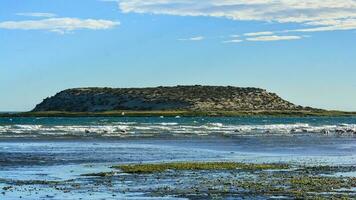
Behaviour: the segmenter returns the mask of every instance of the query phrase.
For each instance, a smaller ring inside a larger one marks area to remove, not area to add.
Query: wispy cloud
[[[240,39],[231,39],[233,40],[228,40],[221,42],[224,43],[239,43],[244,41]]]
[[[49,13],[37,12],[28,12],[24,13],[17,13],[15,14],[20,16],[35,17],[42,17],[47,18],[56,17],[57,15],[53,13]]]
[[[230,36],[230,37],[235,38],[241,37],[239,36],[241,35],[233,34],[231,35]]]
[[[262,36],[256,37],[246,38],[247,41],[272,41],[289,40],[296,40],[304,38],[301,36],[283,36],[275,35],[271,35],[269,36]]]
[[[187,38],[177,39],[180,41],[200,41],[205,39],[205,37],[203,36],[194,36],[196,37]]]
[[[0,22],[0,29],[7,29],[30,30],[45,30],[59,33],[63,34],[68,33],[75,30],[82,29],[96,30],[107,29],[112,28],[119,25],[121,23],[117,22],[108,20],[96,19],[89,19],[67,18],[46,18],[48,19],[35,20],[13,21],[6,21]]]
[[[293,31],[302,32],[329,31],[342,30],[356,30],[356,0],[209,0],[207,1],[195,0],[121,0],[117,3],[122,12],[127,13],[141,13],[162,14],[182,16],[198,16],[223,17],[234,20],[252,21],[250,20],[281,23],[298,23],[304,26],[310,27],[299,29]]]
[[[244,36],[254,36],[269,35],[273,35],[274,33],[275,32],[265,31],[263,32],[259,32],[245,33]]]
[[[339,31],[352,30],[356,30],[356,20],[354,19],[344,19],[342,20],[334,20],[317,22],[311,23],[307,23],[310,25],[317,25],[319,24],[323,26],[320,26],[308,28],[297,29],[291,30],[287,30],[283,32],[313,32],[332,31]]]

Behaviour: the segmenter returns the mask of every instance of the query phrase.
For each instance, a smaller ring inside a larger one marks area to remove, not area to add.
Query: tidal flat
[[[353,130],[356,123],[355,118],[186,118],[171,118],[150,117],[144,118],[23,118],[0,120],[0,199],[59,199],[198,199],[356,199],[356,137],[348,132],[342,133],[338,129]],[[328,130],[327,134],[321,130]]]

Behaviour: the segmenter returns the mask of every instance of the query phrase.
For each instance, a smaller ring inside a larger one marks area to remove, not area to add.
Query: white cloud
[[[20,16],[35,17],[43,17],[45,18],[56,17],[57,15],[53,13],[49,13],[35,12],[31,12],[27,13],[17,13],[15,14]]]
[[[106,29],[113,28],[121,23],[113,21],[98,19],[100,20],[93,19],[89,19],[67,18],[49,18],[47,19],[35,20],[13,21],[8,21],[0,22],[0,28],[5,29],[33,30],[46,30],[59,33],[67,33],[75,30],[82,29],[98,30],[102,29]]]
[[[315,32],[328,31],[347,30],[355,30],[356,28],[356,20],[354,19],[342,19],[344,20],[339,20],[323,21],[310,23],[308,23],[312,25],[316,24],[320,24],[324,26],[320,26],[308,28],[299,29],[283,31],[286,32]]]
[[[182,16],[199,16],[222,17],[234,20],[250,20],[283,23],[297,23],[310,27],[297,30],[295,31],[302,32],[327,31],[342,30],[349,30],[356,29],[356,0],[203,0],[120,0],[118,3],[121,11],[125,13],[141,13],[162,14]]]
[[[178,39],[181,41],[200,41],[205,39],[205,37],[201,36],[198,36],[189,38]]]
[[[272,35],[268,36],[263,36],[247,38],[246,40],[249,41],[272,41],[289,40],[295,40],[302,39],[302,36],[281,36],[275,35]]]
[[[263,32],[257,32],[249,33],[245,33],[244,36],[254,36],[269,35],[273,35],[274,33],[275,32],[265,31]]]
[[[239,39],[238,39],[235,39],[231,40],[223,41],[223,43],[239,43],[244,41]]]
[[[239,35],[233,34],[231,35],[230,36],[230,37],[235,38],[237,38],[241,36]]]

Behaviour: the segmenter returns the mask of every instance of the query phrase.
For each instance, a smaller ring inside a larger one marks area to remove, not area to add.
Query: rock
[[[346,132],[349,133],[354,133],[354,130],[350,129],[347,129]]]
[[[2,189],[6,191],[13,188],[12,186],[6,186],[2,188]]]
[[[216,111],[277,111],[275,110],[288,111],[307,110],[312,108],[301,107],[284,100],[275,94],[259,88],[225,87],[221,86],[204,86],[197,85],[193,86],[158,87],[152,88],[81,88],[69,89],[62,91],[51,97],[45,99],[32,110],[35,111],[55,111],[78,112],[92,112],[122,110],[171,110]],[[121,114],[126,115],[123,111]]]
[[[97,173],[93,173],[85,174],[81,174],[81,176],[93,176],[104,177],[113,176],[117,173],[113,172],[101,172]]]
[[[342,134],[346,133],[346,130],[342,129],[337,129],[335,132],[338,134]]]

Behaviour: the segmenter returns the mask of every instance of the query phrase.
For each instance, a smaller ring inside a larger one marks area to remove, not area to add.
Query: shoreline
[[[272,140],[259,140],[252,145],[253,152],[245,148],[238,148],[237,142],[250,148],[251,143],[245,143],[238,139],[228,143],[214,140],[210,141],[196,140],[200,143],[182,141],[178,144],[174,143],[163,143],[159,141],[152,143],[137,141],[130,143],[125,141],[81,142],[75,143],[67,142],[46,144],[16,142],[17,144],[0,143],[2,152],[7,155],[7,164],[0,170],[3,198],[16,199],[41,199],[51,197],[58,199],[66,199],[69,194],[72,199],[91,199],[97,197],[108,199],[178,199],[182,198],[205,199],[209,197],[215,197],[220,199],[237,198],[241,197],[254,199],[263,198],[267,199],[279,196],[289,199],[351,199],[355,197],[354,189],[355,176],[354,157],[348,156],[349,150],[337,148],[353,142],[346,143],[337,139],[337,143],[332,139],[315,143],[306,137],[303,147],[309,151],[296,151],[292,148],[295,141],[290,141],[282,148],[286,151],[281,151],[277,144],[286,144],[280,141]],[[271,141],[275,144],[270,152],[265,150],[271,147]],[[321,151],[326,144],[329,148],[327,152]],[[318,154],[309,155],[315,150],[321,150]],[[265,148],[259,150],[262,143]],[[16,154],[10,153],[16,149]],[[178,198],[164,198],[170,196]],[[227,145],[232,148],[225,149]]]
[[[299,111],[128,111],[125,110],[121,111],[116,111],[94,112],[67,112],[57,111],[35,112],[4,113],[0,113],[0,118],[11,117],[356,117],[356,112],[335,111],[317,110],[309,111],[305,110]]]

